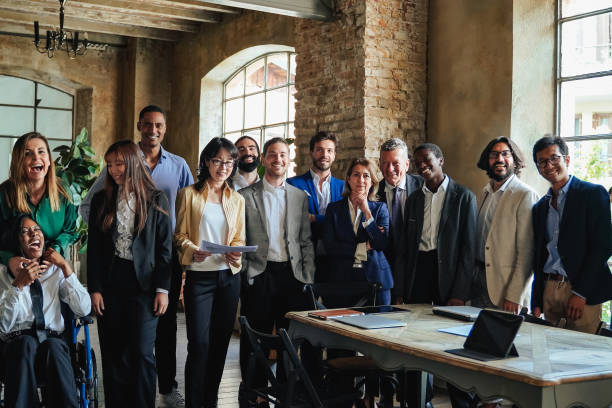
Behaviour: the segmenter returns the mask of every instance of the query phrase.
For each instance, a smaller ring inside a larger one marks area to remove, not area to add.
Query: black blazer
[[[586,303],[590,305],[600,304],[612,298],[612,275],[606,261],[612,254],[612,233],[609,196],[604,187],[583,181],[574,176],[570,182],[560,223],[558,249],[564,269],[572,286],[572,290],[586,298]],[[548,256],[546,245],[546,225],[550,198],[547,194],[535,204],[533,210],[533,220],[535,247],[534,266],[534,282],[532,288],[532,307],[543,307],[544,276],[543,269]]]
[[[392,239],[392,235],[394,232],[390,230],[389,243],[384,251],[385,258],[386,258],[391,266],[395,283],[399,277],[398,275],[404,273],[404,257],[396,257],[396,254],[401,254],[405,253],[405,246],[401,239],[397,240]],[[421,176],[417,175],[412,175],[406,174],[405,184],[404,188],[406,189],[407,198],[415,191],[421,188],[423,184],[423,180]],[[377,201],[387,203],[386,199],[385,186],[386,184],[384,178],[379,184],[378,190],[376,195]],[[405,206],[403,219],[404,223],[409,214],[408,209]],[[390,216],[391,209],[388,207],[389,215]]]
[[[132,249],[136,274],[137,279],[143,291],[154,290],[158,288],[169,290],[171,273],[172,241],[171,221],[169,215],[169,206],[168,201],[164,193],[160,191],[155,191],[149,204],[146,223],[143,229],[134,239]],[[106,285],[107,273],[112,267],[115,250],[113,237],[114,225],[106,232],[102,231],[97,215],[103,203],[104,191],[100,191],[92,198],[90,214],[88,237],[87,268],[88,289],[89,293],[98,292],[103,293]],[[159,208],[163,209],[166,213],[165,215]],[[135,224],[139,223],[136,218]]]
[[[439,295],[440,299],[444,305],[452,298],[468,301],[473,280],[476,242],[477,212],[476,197],[469,189],[455,182],[450,177],[440,217],[437,244]],[[421,188],[409,196],[406,202],[406,214],[410,214],[405,219],[405,273],[401,275],[400,282],[396,281],[397,296],[403,296],[407,302],[412,296],[412,291],[416,273],[424,273],[424,271],[416,271],[419,244],[422,232],[424,220],[424,204],[425,196]]]

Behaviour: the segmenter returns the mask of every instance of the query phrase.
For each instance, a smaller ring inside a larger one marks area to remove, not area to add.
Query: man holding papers
[[[305,310],[309,307],[308,297],[303,291],[303,283],[313,283],[315,269],[313,244],[311,238],[308,202],[306,193],[286,183],[285,178],[289,163],[289,148],[284,138],[272,138],[264,145],[262,162],[266,170],[262,180],[239,191],[245,199],[246,241],[248,245],[258,245],[258,251],[244,254],[242,272],[248,274],[248,284],[246,288],[246,299],[248,303],[243,309],[250,325],[255,330],[271,334],[273,329],[288,328],[288,321],[284,316],[288,311]],[[241,339],[240,360],[242,372],[244,376],[250,348],[246,339]],[[252,399],[248,403],[253,405],[257,402]]]

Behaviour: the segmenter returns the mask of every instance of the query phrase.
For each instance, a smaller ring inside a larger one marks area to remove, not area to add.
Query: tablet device
[[[483,361],[487,361],[501,359],[511,356],[518,356],[518,352],[514,346],[513,342],[520,327],[523,321],[522,316],[504,312],[486,309],[481,311],[473,326],[471,331],[466,340],[462,349],[445,350],[450,353]]]
[[[308,313],[308,316],[323,320],[335,319],[344,316],[363,315],[364,312],[351,309],[333,309],[329,310],[325,309],[324,310],[312,311]]]
[[[469,321],[475,321],[479,314],[482,309],[477,307],[469,306],[434,306],[432,310],[434,314],[452,318],[460,320]]]
[[[365,329],[377,329],[384,328],[401,327],[406,326],[406,322],[401,321],[384,317],[380,315],[374,314],[364,314],[366,315],[354,316],[345,316],[334,319],[335,321],[339,322],[360,328]]]

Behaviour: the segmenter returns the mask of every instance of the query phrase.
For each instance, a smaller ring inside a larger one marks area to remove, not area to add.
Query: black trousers
[[[252,285],[246,285],[246,293],[243,297],[244,302],[241,312],[247,319],[251,328],[264,333],[272,333],[273,329],[288,328],[289,320],[284,317],[287,312],[308,310],[312,308],[310,299],[303,291],[303,283],[295,278],[289,262],[274,262],[268,261],[265,271],[254,278]],[[240,344],[240,364],[243,381],[246,377],[248,361],[251,350],[250,343],[243,332]],[[312,357],[312,347],[302,347],[302,357],[306,370],[310,373],[314,370],[313,366],[317,364]],[[258,367],[255,376],[256,381],[261,379],[260,383],[252,384],[256,387],[264,386],[267,381],[263,367]],[[282,354],[278,356],[277,374],[280,378],[284,377],[282,358]]]
[[[188,271],[184,291],[185,308],[188,343],[188,352],[185,370],[186,406],[193,408],[203,407],[208,408],[216,407],[219,387],[225,363],[228,348],[234,324],[240,292],[240,274],[232,274],[230,269],[219,271]]]
[[[178,260],[177,250],[173,250],[171,284],[169,292],[169,303],[166,312],[159,319],[156,334],[155,347],[155,351],[158,385],[160,394],[167,394],[177,387],[176,376],[177,367],[176,358],[177,330],[177,311],[182,281],[182,269]]]
[[[8,408],[35,407],[40,404],[37,388],[37,372],[46,384],[43,397],[47,407],[53,408],[78,407],[78,396],[71,363],[69,349],[65,341],[60,338],[51,337],[39,344],[38,339],[32,335],[23,335],[13,339],[6,343],[0,342],[0,353],[3,371],[2,375],[5,386],[4,406]]]
[[[115,257],[108,282],[113,282],[104,288],[103,297],[105,308],[102,316],[98,317],[98,327],[104,375],[104,390],[106,407],[154,407],[156,394],[156,373],[154,351],[154,345],[158,318],[154,315],[153,308],[155,291],[142,291],[136,277],[133,262]]]

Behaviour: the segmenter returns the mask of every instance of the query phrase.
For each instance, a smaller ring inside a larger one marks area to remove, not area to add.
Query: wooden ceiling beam
[[[180,38],[181,34],[175,31],[153,28],[136,26],[124,24],[118,24],[94,21],[71,17],[65,20],[64,28],[84,32],[93,32],[123,36],[141,38],[146,38],[167,41],[176,41]],[[4,6],[4,2],[0,2],[0,21],[4,21],[10,23],[29,24],[33,28],[33,22],[35,18],[39,22],[42,36],[47,29],[52,29],[59,25],[59,20],[57,15],[50,15],[39,13],[34,15],[30,12],[16,11],[8,9]],[[8,0],[12,3],[17,0]]]
[[[247,9],[295,17],[322,20],[332,20],[331,0],[206,0],[206,2],[218,5]]]
[[[153,5],[170,7],[178,9],[192,9],[201,10],[218,13],[235,14],[240,14],[240,9],[233,8],[209,3],[198,0],[133,0],[132,3],[138,3],[148,5]]]

